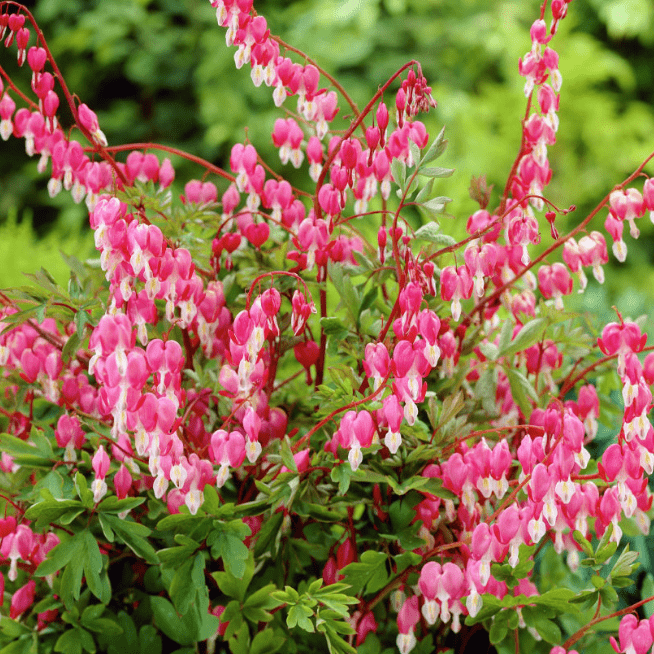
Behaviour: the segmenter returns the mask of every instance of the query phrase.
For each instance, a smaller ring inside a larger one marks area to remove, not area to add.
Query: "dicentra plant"
[[[30,11],[16,2],[0,2],[0,29],[6,50],[32,71],[30,88],[21,88],[4,63],[0,71],[0,136],[24,139],[27,155],[36,156],[52,197],[62,191],[87,204],[99,260],[82,262],[69,256],[70,283],[63,289],[43,269],[24,287],[2,291],[0,354],[2,396],[0,553],[2,604],[0,654],[39,652],[299,652],[464,651],[466,638],[482,627],[500,652],[606,652],[599,630],[619,630],[615,651],[642,654],[653,646],[654,623],[635,612],[652,597],[616,611],[619,590],[633,584],[638,555],[622,544],[624,530],[649,532],[652,500],[647,479],[654,470],[654,430],[649,421],[654,363],[640,325],[621,316],[594,331],[566,309],[566,296],[587,286],[587,270],[601,284],[609,234],[617,260],[627,256],[623,227],[638,238],[636,222],[648,212],[654,220],[654,184],[643,162],[568,233],[558,233],[556,216],[574,211],[571,197],[559,208],[544,194],[551,177],[547,151],[556,141],[561,76],[554,42],[569,3],[545,0],[531,28],[529,49],[518,64],[527,102],[514,164],[495,207],[481,177],[470,186],[480,209],[466,219],[445,213],[449,199],[432,190],[454,170],[433,164],[447,149],[443,130],[431,139],[419,117],[437,104],[418,62],[410,61],[384,82],[363,108],[315,62],[271,33],[250,0],[212,1],[237,66],[249,69],[253,84],[269,86],[280,113],[271,136],[283,164],[297,169],[292,184],[258,156],[255,142],[235,144],[228,171],[172,147],[148,143],[110,145],[94,113],[69,87]],[[610,414],[612,391],[622,391],[621,425],[605,452],[592,447],[599,419]],[[173,198],[174,166],[167,156],[195,161],[199,175]],[[467,220],[465,240],[450,236],[452,221]]]

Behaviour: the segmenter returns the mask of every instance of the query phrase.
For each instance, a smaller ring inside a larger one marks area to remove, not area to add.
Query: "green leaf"
[[[455,169],[439,167],[427,167],[423,168],[419,168],[418,175],[433,178],[441,178],[450,177],[455,171]]]
[[[416,143],[411,139],[409,139],[409,149],[414,165],[418,164],[420,160],[420,149]]]
[[[254,574],[254,557],[251,553],[247,562],[245,573],[240,579],[234,576],[230,571],[217,572],[211,574],[223,594],[236,599],[241,603],[244,599],[248,587]]]
[[[29,636],[24,636],[6,645],[0,649],[0,654],[31,654],[34,652],[33,645],[34,641],[31,635]],[[3,617],[3,621],[8,618]]]
[[[31,635],[31,630],[21,623],[11,619],[5,615],[0,622],[0,631],[5,636],[12,639],[17,639],[22,636]]]
[[[529,399],[533,400],[537,405],[538,397],[533,387],[524,374],[514,368],[506,367],[505,369],[510,385],[511,391],[513,398],[518,405],[525,416],[530,416],[532,407]]]
[[[440,157],[446,149],[448,142],[444,137],[445,126],[443,127],[428,149],[420,162],[420,165],[429,163]]]
[[[548,321],[543,318],[536,318],[525,324],[506,348],[500,350],[500,356],[508,357],[514,354],[524,350],[530,347],[541,340]]]
[[[607,585],[600,589],[600,596],[603,602],[609,604],[614,604],[618,602],[618,595],[616,591],[612,586]]]
[[[57,652],[61,652],[65,654],[81,654],[82,649],[81,635],[79,629],[68,629],[61,634],[55,643],[54,650]]]
[[[327,507],[320,504],[315,504],[310,502],[298,501],[296,500],[293,505],[294,512],[299,516],[310,517],[318,521],[325,522],[337,522],[343,519],[342,515]]]
[[[332,481],[339,484],[339,489],[338,494],[342,496],[346,494],[349,488],[352,474],[350,463],[343,463],[332,468],[330,475]]]
[[[298,472],[297,466],[293,457],[290,440],[288,436],[284,436],[284,437],[281,441],[281,454],[282,460],[285,466],[291,471],[297,474]]]
[[[215,534],[215,539],[211,547],[211,553],[214,558],[222,557],[225,570],[238,579],[242,579],[246,571],[246,563],[249,557],[249,550],[242,541],[250,534],[250,529],[240,520],[236,519],[228,522],[224,522],[219,520],[215,520],[213,534]]]
[[[629,551],[629,544],[625,548],[614,565],[610,573],[613,580],[617,577],[629,576],[635,569],[639,565],[636,561],[639,555],[638,552]]]
[[[60,592],[62,600],[67,609],[71,610],[77,600],[79,601],[81,585],[84,569],[85,557],[81,554],[72,558],[65,568],[60,578]]]
[[[229,638],[229,648],[232,654],[249,654],[250,650],[250,640],[249,631],[247,623],[243,622],[238,630],[233,637]]]
[[[547,642],[554,645],[560,642],[562,637],[561,631],[557,624],[549,619],[536,617],[534,625],[539,635]]]
[[[443,213],[447,204],[452,201],[452,198],[446,197],[435,197],[417,206],[421,207],[426,210],[431,214],[437,216]]]
[[[199,515],[193,515],[189,513],[179,513],[166,516],[157,522],[157,530],[161,532],[172,530],[175,531],[182,531],[189,533],[194,529],[196,525],[207,519],[203,516]]]
[[[475,385],[475,397],[481,400],[483,410],[490,416],[495,416],[497,413],[495,398],[496,394],[497,383],[494,370],[490,365],[486,365],[481,373]]]
[[[362,554],[360,562],[352,563],[348,565],[341,571],[345,576],[345,582],[352,587],[352,593],[356,595],[360,594],[365,587],[367,593],[373,593],[382,588],[387,582],[389,578],[387,567],[388,555],[383,552],[377,552],[369,550]]]
[[[593,557],[594,553],[592,547],[590,543],[584,535],[580,531],[576,530],[573,533],[573,538],[579,545],[582,549],[585,554],[589,557]]]
[[[0,451],[11,455],[16,464],[32,467],[43,467],[52,468],[53,460],[48,455],[48,453],[18,438],[4,432],[0,436]]]
[[[107,523],[124,544],[125,544],[138,556],[151,565],[155,565],[159,563],[157,554],[152,546],[144,537],[150,534],[151,530],[144,525],[126,519],[121,519],[114,515],[105,512],[100,518]]]
[[[71,509],[76,510],[84,510],[84,507],[80,501],[76,500],[44,500],[29,507],[25,513],[25,517],[31,520],[36,519],[36,529],[41,530],[51,523],[56,521],[61,517],[68,513]]]
[[[289,609],[287,620],[287,626],[291,628],[298,626],[305,631],[312,633],[315,631],[314,625],[310,619],[313,615],[313,611],[305,605],[297,604]]]
[[[604,546],[598,549],[596,553],[595,558],[596,564],[603,564],[612,557],[615,553],[617,549],[617,543],[613,542],[609,542]]]
[[[286,642],[286,638],[278,631],[271,629],[264,629],[255,635],[250,646],[249,654],[275,654],[282,646]]]
[[[335,317],[324,317],[320,319],[320,323],[323,330],[328,336],[332,336],[337,339],[344,338],[348,333],[348,328],[343,324],[341,320]]]
[[[244,607],[260,608],[268,610],[276,608],[284,603],[272,597],[272,593],[276,591],[276,588],[274,584],[269,584],[249,595],[243,605]]]
[[[215,486],[208,484],[205,487],[203,492],[204,496],[204,502],[201,508],[208,514],[214,515],[220,511],[220,500]]]
[[[418,240],[434,243],[440,247],[449,247],[456,244],[456,240],[449,235],[442,233],[440,226],[434,222],[429,222],[419,228],[415,233],[414,237]]]
[[[85,555],[84,558],[84,574],[86,579],[87,585],[95,597],[105,604],[109,603],[111,597],[106,594],[105,590],[106,586],[103,583],[100,575],[103,566],[102,557],[98,544],[95,538],[88,529],[81,532],[84,542]]]
[[[391,161],[391,173],[394,181],[400,189],[404,189],[406,182],[406,164],[402,161],[396,158]]]
[[[261,529],[258,534],[254,549],[254,555],[258,557],[265,552],[269,550],[276,540],[276,537],[282,524],[283,518],[283,512],[279,511],[279,512],[274,513],[263,522]]]
[[[176,570],[170,585],[169,592],[170,597],[176,609],[180,614],[184,614],[188,611],[191,604],[195,598],[196,592],[200,592],[206,588],[204,577],[204,569],[205,565],[204,556],[199,552],[195,557],[186,561]]]
[[[119,636],[123,633],[122,627],[115,621],[109,618],[103,618],[101,617],[105,610],[103,603],[98,605],[90,605],[85,608],[81,617],[80,622],[83,626],[91,631],[114,637]]]
[[[34,574],[41,577],[53,574],[62,568],[74,558],[79,558],[84,546],[83,537],[79,533],[69,539],[60,543],[48,552],[47,557],[38,567]]]
[[[482,341],[479,345],[479,349],[483,356],[490,361],[494,361],[498,358],[499,352],[498,346],[493,343],[486,341]]]
[[[496,618],[493,623],[489,633],[489,639],[491,643],[496,645],[502,641],[506,636],[508,632],[508,627],[507,620],[502,616]]]
[[[161,637],[153,625],[143,625],[139,631],[139,638],[140,654],[162,654],[162,642]]]
[[[607,546],[612,535],[614,530],[614,526],[612,522],[610,522],[603,534],[597,546],[596,551],[597,553],[602,549]]]
[[[194,641],[192,635],[175,610],[173,605],[168,599],[158,596],[150,596],[150,601],[156,625],[167,636],[175,642],[181,645],[192,645]]]
[[[643,580],[641,594],[641,596],[645,598],[654,596],[654,578],[651,573],[648,572]],[[644,612],[646,618],[650,618],[654,613],[654,602],[647,602],[643,607]]]
[[[114,495],[112,495],[107,497],[98,505],[96,510],[101,513],[111,513],[116,514],[136,508],[146,501],[146,497],[127,497],[121,500],[120,500]]]

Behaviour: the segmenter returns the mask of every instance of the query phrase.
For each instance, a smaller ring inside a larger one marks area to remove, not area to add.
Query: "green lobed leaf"
[[[287,627],[292,628],[298,626],[305,631],[312,633],[315,631],[314,625],[310,619],[313,615],[313,611],[309,608],[301,604],[296,604],[289,609],[287,620]]]
[[[168,599],[158,596],[150,596],[150,602],[154,617],[155,623],[160,630],[173,641],[181,645],[192,645],[194,641],[193,636],[185,625],[172,604]]]
[[[185,614],[189,609],[191,604],[195,598],[196,592],[200,591],[205,588],[204,573],[205,562],[203,554],[199,553],[196,556],[184,562],[180,567],[176,569],[169,588],[169,595],[173,603],[176,610],[181,614]]]
[[[250,534],[250,528],[239,519],[226,522],[215,520],[213,530],[215,540],[211,546],[211,553],[214,558],[222,558],[225,569],[238,579],[242,579],[246,571],[246,563],[249,557],[249,550],[242,541]]]
[[[240,578],[235,577],[228,569],[223,572],[213,572],[212,576],[223,594],[236,599],[240,602],[244,600],[247,589],[254,575],[254,557],[251,552],[247,561],[244,575]]]

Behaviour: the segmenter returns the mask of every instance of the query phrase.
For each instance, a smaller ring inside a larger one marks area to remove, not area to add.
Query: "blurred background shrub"
[[[457,169],[455,176],[440,183],[438,192],[456,199],[448,208],[457,219],[445,228],[462,234],[466,218],[476,208],[467,191],[472,175],[484,174],[495,187],[492,203],[499,197],[517,149],[525,103],[516,63],[529,46],[528,29],[537,13],[537,3],[512,0],[314,0],[288,3],[280,0],[261,0],[255,4],[273,32],[307,53],[340,80],[360,106],[365,103],[385,79],[410,58],[419,60],[440,105],[425,121],[432,134],[445,123],[450,143],[446,164]],[[96,111],[111,144],[152,141],[177,146],[227,168],[231,144],[249,138],[273,167],[281,168],[269,137],[275,119],[281,115],[271,102],[270,89],[251,85],[247,70],[233,67],[233,49],[224,48],[224,30],[216,28],[214,11],[206,0],[37,0],[33,9],[71,90]],[[555,42],[563,76],[558,143],[549,151],[554,180],[546,195],[557,204],[578,206],[566,223],[579,220],[648,154],[654,130],[654,10],[649,0],[575,0]],[[36,162],[25,156],[21,141],[9,140],[0,159],[0,242],[6,254],[0,274],[0,287],[17,283],[22,270],[49,266],[56,278],[66,280],[66,266],[56,253],[59,248],[93,256],[85,208],[74,204],[66,192],[51,201],[46,190],[47,177],[37,174]],[[593,285],[579,300],[579,306],[609,315],[613,303],[632,317],[649,311],[654,285],[654,228],[644,220],[640,241],[629,243],[627,264],[613,264],[604,289]],[[199,168],[176,160],[179,181],[202,175]],[[16,68],[4,51],[2,65],[11,73]]]

